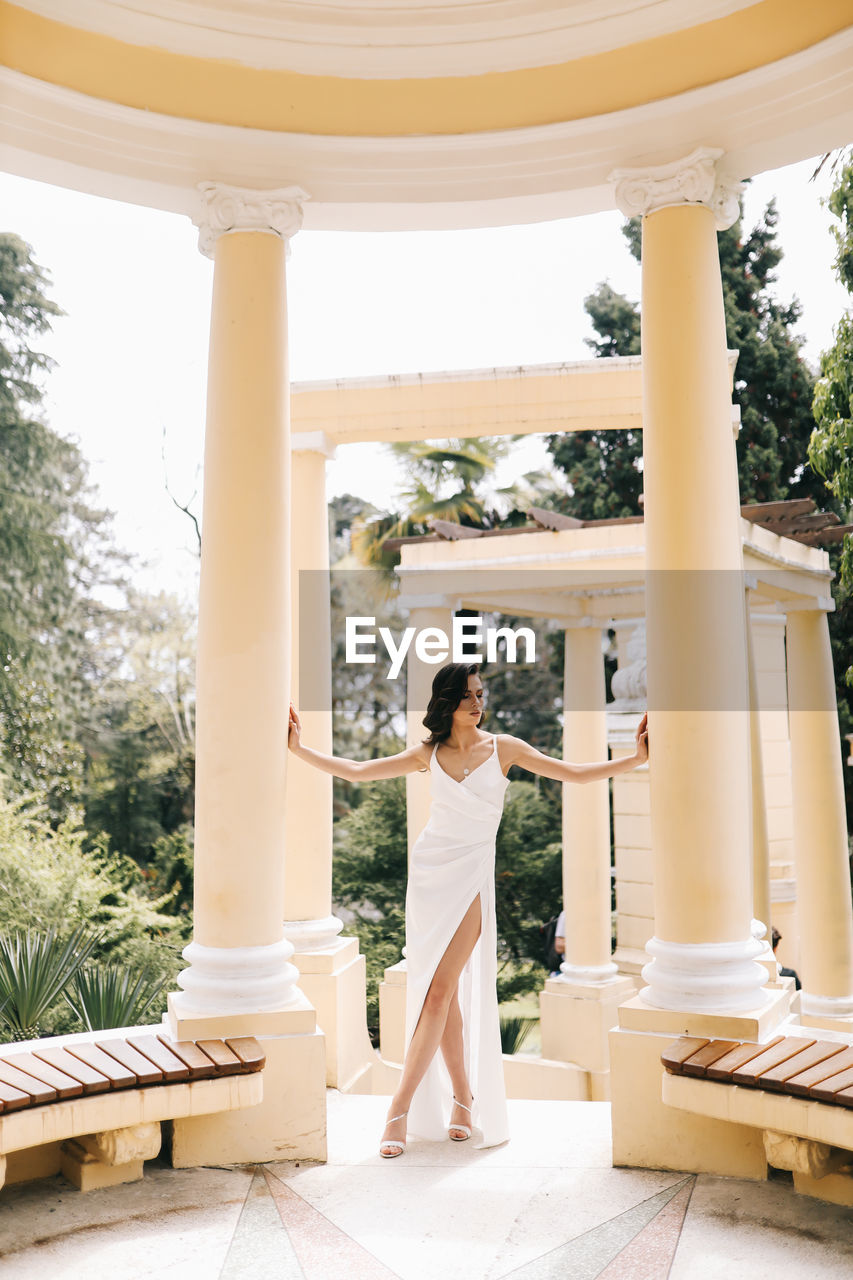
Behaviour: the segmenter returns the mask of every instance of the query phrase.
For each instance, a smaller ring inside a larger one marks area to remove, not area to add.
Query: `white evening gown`
[[[473,1095],[474,1146],[487,1147],[504,1142],[509,1137],[496,987],[495,842],[508,781],[501,771],[494,734],[490,757],[458,783],[438,763],[434,747],[430,761],[431,810],[426,825],[412,848],[406,902],[406,1048],[411,1041],[433,974],[466,912],[479,893],[481,904],[481,934],[459,980],[466,1071]],[[446,1139],[452,1094],[450,1080],[439,1048],[414,1096],[408,1113],[408,1132],[432,1140]]]

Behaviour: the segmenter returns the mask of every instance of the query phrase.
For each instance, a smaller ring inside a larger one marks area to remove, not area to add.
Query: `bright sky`
[[[118,203],[0,174],[1,229],[16,232],[33,246],[37,261],[51,272],[54,298],[67,313],[43,345],[58,362],[48,381],[47,416],[52,428],[79,441],[104,504],[115,512],[116,541],[148,562],[138,585],[193,593],[196,569],[192,528],[165,493],[165,475],[176,498],[187,503],[200,485],[212,263],[196,249],[196,232],[188,218]],[[303,380],[514,365],[590,358],[583,339],[592,333],[582,302],[601,280],[637,299],[641,277],[620,233],[623,218],[614,212],[555,222],[477,231],[385,234],[302,232],[293,241],[288,284],[292,380]],[[815,160],[759,176],[746,192],[746,225],[751,226],[770,197],[777,196],[784,259],[779,268],[777,294],[801,299],[807,356],[815,364],[850,296],[833,280],[830,216],[820,203],[831,185],[827,169],[812,183]],[[380,446],[352,445],[341,449],[328,471],[330,496],[349,491],[384,506],[396,486],[397,469]],[[498,476],[498,482],[541,464],[546,455],[540,439],[530,437]]]

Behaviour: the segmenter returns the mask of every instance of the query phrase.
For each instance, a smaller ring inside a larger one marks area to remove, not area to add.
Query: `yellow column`
[[[608,1070],[607,1032],[616,1023],[616,1006],[634,990],[631,980],[619,977],[611,956],[611,860],[609,783],[605,780],[586,784],[563,783],[563,901],[566,951],[559,978],[548,980],[540,1000],[543,1057],[570,1061],[598,1076]],[[565,630],[563,706],[563,758],[575,762],[606,760],[608,755],[601,625],[586,620]],[[600,1081],[590,1094],[597,1099],[606,1096],[606,1090]]]
[[[731,387],[716,231],[730,225],[738,214],[737,187],[716,170],[721,151],[702,147],[685,159],[643,170],[622,170],[612,175],[621,212],[643,216],[642,337],[650,816],[654,870],[655,934],[646,947],[653,960],[642,969],[647,986],[619,1009],[619,1028],[610,1035],[613,1162],[760,1177],[767,1171],[763,1150],[745,1127],[671,1111],[661,1103],[661,1054],[675,1034],[760,1039],[785,1016],[787,992],[763,990],[767,971],[754,959],[764,948],[751,934],[752,894],[748,677],[740,520],[734,475]]]
[[[609,782],[605,780],[586,784],[562,784],[563,903],[566,914],[566,952],[561,968],[564,980],[584,983],[605,981],[618,971],[611,959],[611,883]],[[563,758],[577,763],[608,758],[605,710],[605,687],[600,625],[571,627],[565,630],[563,717]]]
[[[198,651],[194,940],[183,952],[190,965],[177,979],[182,991],[169,997],[170,1030],[176,1038],[253,1034],[266,1048],[264,1104],[247,1112],[176,1122],[173,1159],[180,1165],[280,1158],[283,1151],[322,1158],[325,1147],[323,1042],[311,1007],[297,987],[291,944],[283,937],[281,911],[284,889],[284,818],[287,718],[290,679],[289,448],[285,259],[287,239],[300,227],[302,193],[294,189],[258,193],[206,183],[201,189],[200,248],[215,261],[209,364]]]
[[[787,650],[795,860],[797,869],[800,940],[801,1011],[808,1025],[837,1025],[838,1019],[853,1020],[853,922],[841,750],[831,649],[826,611],[806,608],[787,613]]]
[[[381,1056],[387,1061],[402,1062],[405,1041],[405,1003],[406,965],[404,959],[386,969],[379,991]],[[437,670],[452,658],[445,656],[435,663],[424,662],[418,655],[414,637],[407,653],[407,747],[423,741],[429,734],[422,721],[430,698],[432,683]],[[400,597],[401,608],[409,610],[405,626],[415,628],[415,635],[426,634],[430,628],[452,640],[453,606],[443,595],[417,597]],[[430,805],[430,784],[428,772],[406,774],[407,839],[409,851],[426,823]]]
[[[747,641],[749,704],[752,833],[753,909],[755,923],[754,934],[760,938],[765,937],[765,953],[767,948],[771,927],[770,883],[770,864],[763,762],[759,695],[751,620],[749,610],[749,591],[746,595],[747,613],[746,637]],[[758,929],[759,924],[764,926],[763,931]]]
[[[752,912],[748,688],[739,511],[732,484],[733,472],[730,385],[716,229],[732,222],[737,213],[736,194],[718,185],[714,161],[718,153],[703,151],[644,177],[622,174],[622,201],[644,211],[642,327],[644,407],[644,495],[647,583],[648,687],[653,758],[650,764],[651,827],[654,855],[656,935],[646,947],[654,960],[644,969],[646,1002],[661,1008],[728,1011],[760,1005],[765,972],[753,959],[762,950],[751,935]]]
[[[316,1010],[326,1045],[326,1083],[331,1087],[350,1088],[365,1075],[375,1060],[366,1025],[366,969],[355,938],[338,938],[343,922],[332,914],[333,778],[291,756],[288,763],[285,834],[284,935],[296,950],[293,959],[299,971],[299,985]],[[332,666],[328,518],[325,477],[326,461],[335,455],[332,444],[323,432],[295,433],[291,442],[292,700],[299,709],[306,743],[328,754],[332,754]]]
[[[305,741],[324,753],[332,754],[332,651],[331,636],[328,521],[325,479],[325,461],[335,453],[324,433],[300,433],[293,438],[291,453],[292,480],[291,485],[292,662],[291,691],[303,724]],[[298,950],[315,950],[332,942],[343,926],[331,913],[332,847],[332,777],[293,757],[288,758],[285,878],[285,933]]]

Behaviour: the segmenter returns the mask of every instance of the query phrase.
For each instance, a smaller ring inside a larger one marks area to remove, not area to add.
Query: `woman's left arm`
[[[560,781],[589,782],[600,780],[632,770],[648,760],[648,738],[647,715],[644,715],[636,734],[636,749],[633,755],[609,761],[580,764],[556,759],[541,752],[523,740],[507,735],[501,742],[501,756],[503,766],[516,765],[533,773]]]

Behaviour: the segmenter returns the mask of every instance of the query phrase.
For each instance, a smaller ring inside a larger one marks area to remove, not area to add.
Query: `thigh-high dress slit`
[[[462,1016],[464,1062],[473,1097],[474,1145],[484,1147],[499,1144],[508,1138],[506,1103],[496,989],[495,840],[501,817],[507,781],[500,768],[495,736],[490,756],[460,783],[443,770],[433,749],[429,768],[432,803],[427,824],[412,848],[406,902],[406,1049],[417,1026],[424,1000],[439,963],[468,909],[479,894],[481,910],[481,932],[459,980],[459,1002]],[[408,1128],[411,1133],[434,1141],[446,1137],[452,1093],[449,1077],[439,1049],[414,1094],[409,1111]]]

